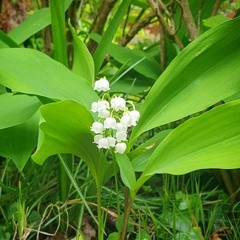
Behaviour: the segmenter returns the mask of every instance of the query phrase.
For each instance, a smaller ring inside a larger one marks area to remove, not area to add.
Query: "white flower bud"
[[[103,133],[102,132],[104,129],[104,127],[102,123],[98,122],[94,122],[91,127],[91,131],[92,131],[97,134],[99,133]]]
[[[124,143],[117,143],[115,147],[115,153],[119,153],[122,154],[126,151],[127,145]]]
[[[116,111],[120,111],[118,110],[124,111],[124,110],[126,107],[126,102],[124,98],[119,97],[115,97],[111,99],[111,107]]]
[[[98,147],[99,148],[109,149],[109,142],[107,138],[101,138],[100,140],[99,138]]]
[[[107,129],[116,129],[116,127],[117,123],[115,118],[109,117],[105,119],[104,124],[104,128]]]
[[[94,86],[94,90],[98,91],[96,92],[106,91],[110,90],[109,83],[109,81],[105,78],[100,78],[100,79],[96,81]]]

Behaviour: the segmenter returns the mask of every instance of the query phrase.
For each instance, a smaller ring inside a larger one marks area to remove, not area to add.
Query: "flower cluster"
[[[97,114],[99,120],[94,122],[91,127],[91,131],[92,131],[96,134],[94,137],[94,141],[99,149],[107,149],[114,148],[116,153],[123,154],[126,150],[127,146],[126,143],[127,139],[127,135],[129,127],[136,126],[138,120],[140,116],[140,114],[134,107],[133,103],[127,102],[124,98],[117,96],[110,97],[109,93],[106,92],[110,90],[108,79],[102,78],[95,82],[94,90],[98,92],[104,92],[103,98],[96,102],[92,102],[91,111]],[[129,110],[128,103],[132,106],[133,110]]]

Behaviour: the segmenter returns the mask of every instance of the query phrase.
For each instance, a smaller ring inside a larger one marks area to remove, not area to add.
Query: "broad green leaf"
[[[32,15],[28,16],[21,24],[10,32],[9,32],[8,36],[15,41],[18,45],[22,43],[30,37],[44,28],[49,25],[51,21],[50,18],[50,13],[49,8],[43,8],[39,10],[38,10]]]
[[[0,155],[6,158],[12,159],[17,167],[21,171],[29,159],[31,155],[37,144],[38,134],[39,115],[37,112],[35,115],[22,124],[0,130]]]
[[[105,155],[100,155],[100,151],[93,142],[93,136],[90,131],[90,127],[93,121],[92,116],[88,110],[81,105],[75,102],[66,100],[67,101],[62,101],[45,105],[41,109],[41,113],[43,121],[40,125],[40,131],[38,147],[32,158],[36,163],[41,164],[50,156],[63,153],[69,153],[78,156],[84,160],[90,169],[92,174],[95,179],[99,179],[99,174],[102,181],[104,177],[104,174],[108,171],[109,165],[104,156]]]
[[[1,30],[0,31],[0,47],[4,47],[1,45],[1,41],[2,42],[8,46],[11,47],[18,47],[17,43],[16,43],[5,33]]]
[[[134,186],[136,182],[136,179],[134,171],[132,164],[130,160],[126,154],[116,154],[116,161],[119,167],[120,171],[121,178],[123,182],[130,190],[130,191],[134,189]]]
[[[111,85],[111,89],[110,91],[114,93],[118,92],[122,92],[125,94],[130,94],[135,95],[144,93],[144,91],[149,89],[154,83],[154,80],[152,79],[147,78],[141,75],[134,72],[132,75],[132,77],[124,76],[117,80],[118,81],[113,81],[114,83],[115,84]]]
[[[212,16],[209,18],[203,20],[203,24],[208,27],[212,28],[213,27],[218,26],[218,25],[230,20],[230,19],[225,16],[222,14],[217,14],[216,16]]]
[[[134,150],[128,154],[129,157],[132,161],[132,165],[134,169],[135,172],[139,172],[143,171],[147,163],[149,158],[153,152],[156,148],[172,130],[173,129],[168,129],[170,130],[165,130],[158,133]]]
[[[37,111],[41,105],[41,104],[37,97],[33,97],[25,95],[15,95],[11,93],[6,93],[1,95],[0,96],[0,129],[6,128],[21,124],[23,123],[33,116]]]
[[[88,80],[92,85],[95,79],[95,74],[94,63],[93,59],[86,46],[82,41],[77,35],[73,27],[69,24],[70,29],[73,37],[74,51],[73,62],[73,66],[72,68],[73,72],[77,74],[87,80]]]
[[[211,29],[205,33],[186,47],[171,63],[156,82],[149,93],[141,109],[141,117],[138,124],[133,131],[132,140],[144,132],[155,127],[177,120],[189,115],[205,109],[213,104],[234,94],[239,90],[240,84],[240,70],[239,66],[240,58],[240,35],[237,30],[240,23],[240,18],[238,18]]]
[[[30,37],[38,32],[47,26],[51,23],[50,10],[49,8],[43,8],[39,10],[38,10],[31,15],[26,18],[20,25],[11,31],[8,35],[10,38],[18,44],[22,43]],[[66,11],[72,1],[73,0],[66,0],[65,3],[65,9]]]
[[[103,35],[101,40],[93,56],[93,58],[95,63],[95,67],[96,75],[100,69],[105,56],[107,54],[109,45],[111,43],[114,36],[118,28],[121,23],[124,16],[128,9],[129,5],[132,2],[129,0],[123,0],[118,8],[117,12],[111,20],[107,29]]]
[[[190,119],[172,131],[159,145],[150,157],[142,176],[150,176],[159,173],[166,173],[178,175],[187,173],[196,170],[201,169],[218,168],[227,169],[240,168],[240,130],[239,126],[240,118],[240,100],[230,102],[209,111],[200,116]]]
[[[0,83],[7,87],[12,89],[15,91],[42,96],[56,100],[68,99],[77,101],[85,106],[90,107],[92,102],[98,98],[91,85],[84,79],[73,73],[64,66],[42,53],[38,51],[30,49],[17,49],[9,48],[0,50]]]
[[[109,54],[115,59],[123,64],[127,62],[129,66],[133,65],[136,62],[142,59],[144,60],[133,68],[135,69],[135,70],[145,76],[152,79],[157,79],[161,73],[160,64],[152,57],[148,54],[143,51],[130,49],[119,46],[112,44],[111,44],[109,48]]]
[[[146,77],[153,79],[157,79],[161,73],[160,64],[149,54],[143,51],[131,49],[128,48],[115,45],[116,44],[109,43],[108,47],[107,52],[110,55],[117,61],[130,67],[139,61],[139,63],[133,69]],[[98,42],[100,42],[100,36],[96,34],[91,34],[91,38]]]

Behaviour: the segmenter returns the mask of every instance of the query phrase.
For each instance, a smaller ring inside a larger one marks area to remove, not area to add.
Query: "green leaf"
[[[186,47],[171,63],[156,82],[149,93],[141,109],[141,117],[138,124],[133,131],[132,140],[144,132],[155,127],[177,120],[189,115],[205,109],[219,101],[236,93],[240,86],[240,70],[239,66],[240,58],[240,34],[236,34],[238,28],[240,23],[240,18],[238,18],[211,29],[205,33]]]
[[[116,154],[116,161],[120,169],[120,172],[121,178],[123,182],[130,190],[130,191],[134,189],[134,186],[136,182],[136,179],[134,171],[132,164],[130,160],[126,154]]]
[[[35,115],[25,122],[19,125],[18,125],[0,130],[0,155],[4,157],[12,159],[20,171],[22,170],[29,159],[33,151],[37,144],[38,132],[39,117],[39,113],[36,113]]]
[[[40,52],[32,49],[17,49],[9,48],[0,50],[0,81],[3,85],[16,91],[31,94],[42,96],[55,100],[59,100],[68,99],[77,101],[85,106],[90,107],[92,102],[98,98],[91,85],[84,79],[79,77],[66,68],[66,67]]]
[[[129,157],[132,161],[132,165],[134,169],[135,172],[139,171],[143,171],[147,163],[149,158],[153,152],[156,148],[172,130],[173,129],[169,129],[169,130],[162,131],[154,135],[155,136],[151,138],[134,150],[128,154]]]
[[[217,14],[216,16],[212,16],[209,18],[203,20],[203,24],[206,26],[211,28],[219,25],[225,22],[230,20],[229,18],[221,14]]]
[[[22,43],[33,35],[37,33],[51,23],[50,10],[49,8],[43,8],[39,10],[38,10],[31,15],[26,18],[20,25],[11,31],[8,35],[10,38],[18,44]],[[66,0],[65,3],[65,10],[67,10],[72,1],[73,0]]]
[[[123,47],[110,43],[109,42],[108,49],[106,50],[109,55],[110,55],[117,61],[130,67],[139,61],[139,63],[133,69],[146,77],[156,80],[154,79],[158,78],[161,73],[160,64],[149,54],[143,51],[136,50],[127,48],[128,47]],[[100,42],[100,36],[96,34],[91,34],[91,38],[98,42]]]
[[[150,158],[143,173],[143,176],[151,176],[157,173],[166,173],[178,175],[187,173],[196,170],[201,169],[218,168],[227,169],[240,168],[240,150],[239,146],[240,142],[240,130],[239,126],[240,118],[240,99],[215,108],[198,117],[193,118],[187,121],[172,131],[160,144],[153,153]]]
[[[40,125],[39,141],[37,150],[32,157],[36,163],[41,164],[50,156],[63,153],[69,153],[78,156],[84,160],[88,166],[94,178],[103,180],[105,174],[108,170],[110,166],[103,155],[100,155],[100,152],[93,142],[93,136],[90,131],[90,127],[93,121],[93,118],[89,111],[81,105],[75,102],[66,100],[64,101],[53,103],[42,106],[41,113],[43,121]]]
[[[27,17],[19,26],[15,28],[10,32],[8,34],[9,37],[15,41],[18,45],[22,43],[33,35],[41,30],[47,26],[51,23],[50,14],[49,8],[42,8],[34,13],[34,14]]]
[[[122,21],[123,17],[127,11],[131,0],[123,0],[118,8],[117,12],[111,20],[109,25],[102,38],[93,56],[94,62],[95,62],[95,66],[96,74],[98,73],[99,69],[100,69],[105,56],[107,54],[109,45],[111,43],[114,36],[118,28]]]
[[[136,62],[142,59],[143,59],[134,69],[138,72],[147,77],[155,80],[156,79],[160,76],[161,72],[160,65],[151,55],[146,53],[143,51],[128,49],[127,47],[123,47],[112,44],[111,44],[109,48],[109,54],[115,59],[123,64],[127,63],[128,67],[132,65]]]
[[[50,0],[50,4],[51,22],[51,28],[52,38],[54,47],[53,56],[54,54],[54,59],[58,61],[66,66],[68,65],[67,52],[66,41],[65,37],[66,33],[65,29],[66,29],[65,23],[64,2],[65,1],[62,1]]]
[[[0,129],[6,128],[21,124],[28,120],[30,118],[34,115],[41,105],[41,104],[37,97],[32,97],[25,95],[14,95],[11,93],[6,93],[1,95],[0,96]]]
[[[72,68],[73,72],[77,74],[87,80],[88,80],[92,85],[95,79],[95,74],[94,63],[93,59],[86,46],[82,41],[77,35],[73,27],[69,24],[70,29],[73,37],[74,51],[73,62],[73,66]]]
[[[8,46],[11,47],[18,47],[17,43],[16,43],[5,33],[1,30],[0,31],[0,47],[3,47],[1,46],[1,42],[2,42]]]

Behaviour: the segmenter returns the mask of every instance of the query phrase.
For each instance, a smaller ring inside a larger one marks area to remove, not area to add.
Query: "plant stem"
[[[98,240],[102,240],[104,239],[103,236],[104,233],[103,228],[103,219],[102,212],[101,197],[101,186],[97,184],[97,203],[98,219]]]
[[[118,216],[120,216],[120,205],[119,194],[120,196],[119,191],[118,182],[117,167],[118,165],[117,164],[114,152],[112,151],[113,162],[114,174],[115,187],[117,199],[117,208]]]
[[[126,234],[127,234],[127,230],[128,222],[131,210],[132,205],[134,201],[134,197],[130,195],[129,189],[126,186],[125,188],[125,196],[124,211],[123,226],[121,234],[121,238],[119,239],[124,240],[125,240]]]
[[[68,176],[64,167],[63,167],[61,163],[59,166],[59,178],[60,196],[60,201],[65,202],[67,200],[69,192],[70,186],[70,182]],[[61,156],[64,160],[66,164],[70,170],[71,172],[72,170],[72,156],[70,155],[63,155],[65,156]]]

